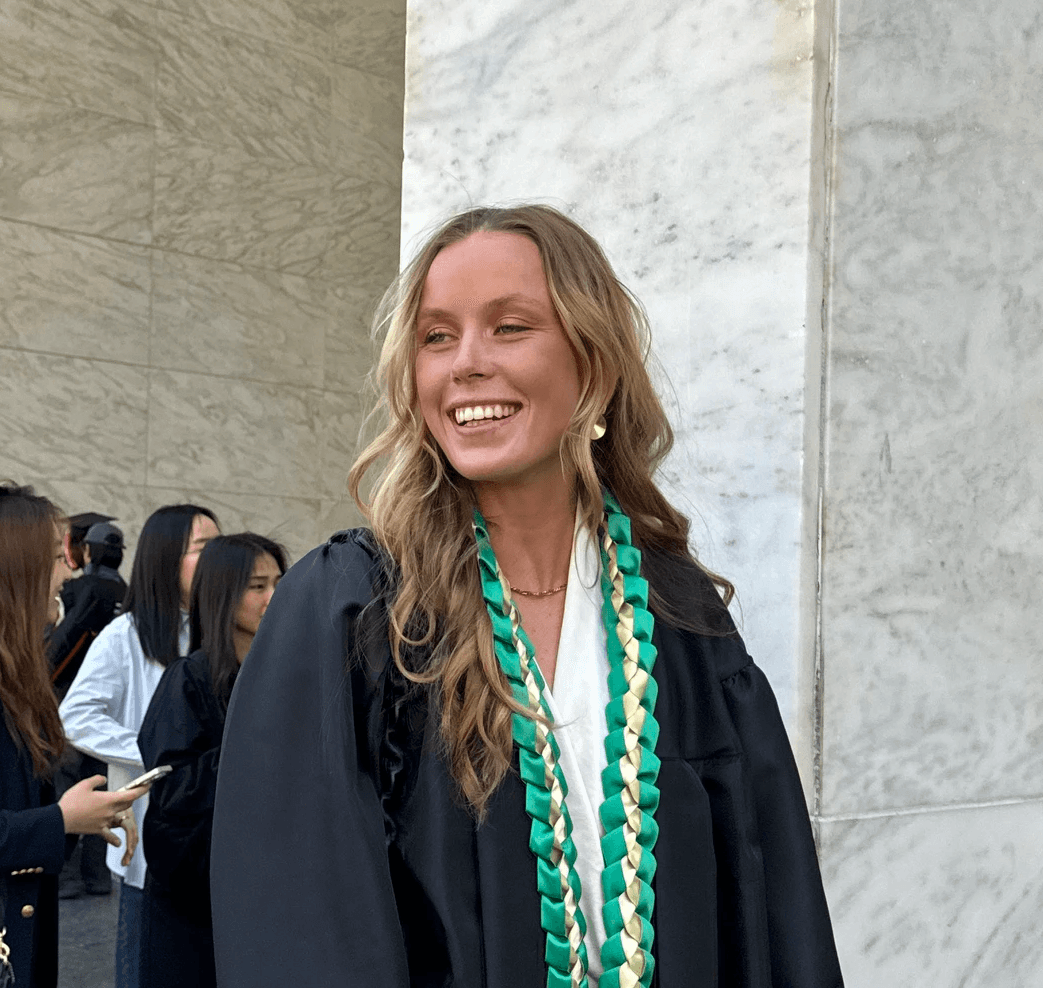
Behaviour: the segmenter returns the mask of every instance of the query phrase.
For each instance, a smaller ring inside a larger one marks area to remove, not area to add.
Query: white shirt
[[[601,880],[603,868],[601,841],[604,831],[597,813],[604,798],[601,777],[607,763],[604,745],[607,732],[606,707],[609,700],[606,634],[601,613],[600,553],[593,537],[583,528],[577,530],[572,552],[561,633],[559,638],[553,695],[549,689],[543,693],[554,722],[554,733],[560,749],[560,764],[568,789],[566,800],[573,826],[572,837],[577,850],[576,868],[582,887],[581,906],[587,925],[588,974],[591,988],[596,988],[602,971],[600,949],[606,938],[602,909],[604,901]]]
[[[67,739],[75,748],[108,763],[108,790],[118,789],[143,772],[137,737],[146,711],[164,670],[160,663],[145,656],[131,616],[125,613],[110,622],[91,645],[75,678],[59,709]],[[128,867],[121,865],[123,848],[107,847],[107,864],[111,872],[121,876],[128,885],[143,888],[147,863],[140,843]],[[135,801],[133,809],[140,834],[148,800],[147,795]],[[186,654],[188,647],[188,623],[183,618],[179,638],[179,653]]]

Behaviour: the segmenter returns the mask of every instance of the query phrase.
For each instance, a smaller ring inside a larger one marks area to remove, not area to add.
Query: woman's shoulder
[[[285,607],[286,598],[319,595],[319,599],[334,602],[338,605],[367,604],[389,584],[393,567],[387,554],[378,544],[372,532],[365,528],[355,528],[336,532],[323,544],[312,550],[295,563],[280,581],[276,597],[281,598]]]
[[[144,755],[150,744],[150,738],[158,732],[162,733],[174,725],[183,730],[190,724],[223,721],[217,699],[213,691],[208,657],[201,649],[171,661],[164,670],[150,702],[141,727],[139,741]]]
[[[386,666],[387,639],[385,602],[393,584],[393,569],[389,559],[368,529],[341,530],[300,559],[280,580],[237,681],[254,676],[260,665],[273,668],[282,663],[297,664],[298,669],[287,668],[287,675],[308,675],[307,663],[329,664],[329,671],[345,669],[345,659],[365,653],[368,667]],[[300,662],[305,655],[309,663]]]
[[[135,647],[140,652],[140,646],[131,614],[121,614],[105,625],[88,648],[83,664],[88,669],[107,666],[114,662],[121,664],[134,655]]]
[[[186,656],[181,656],[171,661],[164,669],[158,689],[182,688],[186,686],[196,686],[200,684],[209,684],[210,670],[208,657],[204,651],[199,649]]]
[[[738,633],[727,606],[711,575],[691,557],[653,550],[642,553],[642,573],[653,592],[653,603],[657,605],[657,619],[676,629],[688,631],[711,638],[738,639]]]
[[[129,612],[119,615],[109,622],[105,626],[99,633],[94,643],[94,647],[100,642],[110,643],[119,640],[128,640],[132,637],[136,638],[136,631],[132,616]]]

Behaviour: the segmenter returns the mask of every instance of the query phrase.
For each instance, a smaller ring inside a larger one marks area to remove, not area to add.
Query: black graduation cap
[[[69,516],[70,534],[70,540],[74,545],[82,543],[88,531],[93,525],[116,520],[114,516],[89,511]]]

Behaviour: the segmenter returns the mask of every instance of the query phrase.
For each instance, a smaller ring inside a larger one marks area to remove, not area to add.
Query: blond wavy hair
[[[426,427],[419,405],[414,369],[417,350],[416,321],[427,273],[439,251],[478,232],[505,232],[527,237],[539,250],[553,306],[577,360],[581,393],[560,449],[565,476],[574,476],[579,510],[588,529],[595,532],[602,519],[602,486],[612,491],[631,520],[634,545],[692,562],[688,544],[689,521],[667,502],[652,477],[671,447],[674,435],[644,365],[651,345],[644,308],[618,280],[597,242],[572,220],[545,204],[507,208],[478,207],[455,216],[434,233],[385,295],[374,324],[383,342],[373,381],[380,399],[373,413],[383,430],[360,454],[349,475],[349,491],[399,569],[396,593],[389,606],[389,635],[395,664],[410,681],[435,685],[440,702],[441,734],[452,773],[466,801],[481,819],[491,796],[511,766],[511,711],[518,710],[496,656],[480,583],[472,521],[475,498],[467,480],[456,473]],[[690,623],[652,586],[651,603],[656,612],[682,627]],[[593,427],[603,413],[607,424],[606,436],[592,444]],[[728,601],[733,591],[730,583],[709,573]]]

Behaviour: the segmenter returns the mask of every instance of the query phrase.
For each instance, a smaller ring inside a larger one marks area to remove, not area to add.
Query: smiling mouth
[[[450,413],[458,425],[467,426],[474,426],[492,420],[500,420],[508,418],[520,411],[521,405],[513,403],[501,404],[463,406],[456,408]]]

